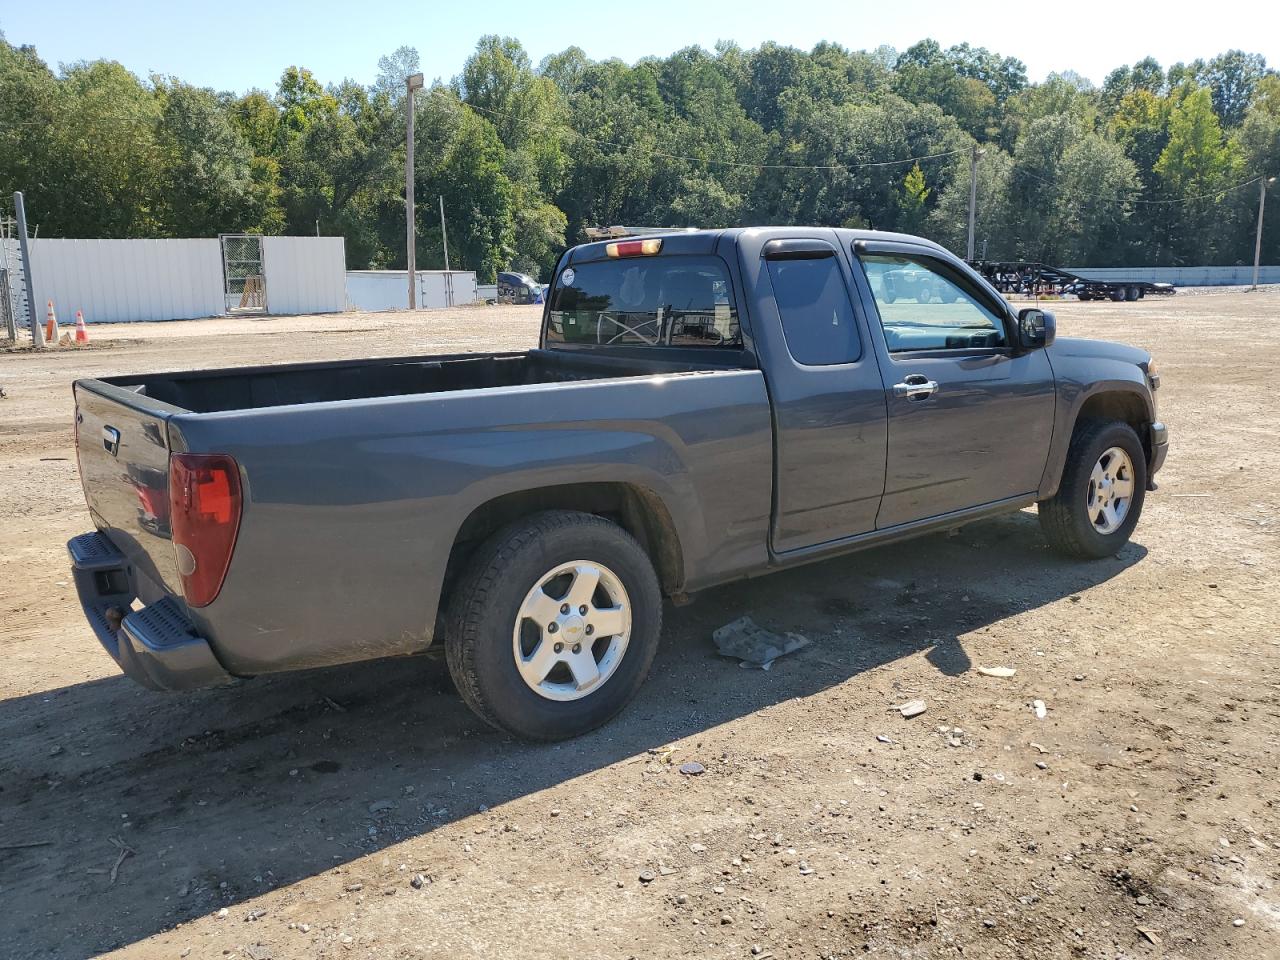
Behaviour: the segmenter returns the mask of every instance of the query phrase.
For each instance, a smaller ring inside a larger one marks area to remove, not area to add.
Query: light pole
[[[1261,243],[1262,238],[1266,191],[1268,185],[1275,181],[1276,177],[1269,177],[1263,176],[1258,179],[1260,183],[1259,206],[1255,242],[1255,252],[1252,290],[1256,292],[1259,279]]]
[[[414,116],[415,92],[424,86],[424,77],[422,73],[416,73],[406,78],[407,137],[405,202],[406,206],[406,233],[408,280],[408,309],[416,309],[416,247],[414,201]]]

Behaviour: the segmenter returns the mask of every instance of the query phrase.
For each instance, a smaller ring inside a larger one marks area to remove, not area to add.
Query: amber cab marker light
[[[657,255],[661,250],[663,241],[659,239],[638,240],[615,242],[607,244],[606,249],[607,256],[611,258]]]

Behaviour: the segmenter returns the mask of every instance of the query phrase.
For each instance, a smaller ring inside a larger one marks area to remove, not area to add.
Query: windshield
[[[552,297],[546,339],[548,343],[574,343],[604,346],[623,345],[739,348],[742,344],[738,318],[732,298],[727,270],[720,259],[707,256],[667,256],[596,261],[569,266],[558,275]]]

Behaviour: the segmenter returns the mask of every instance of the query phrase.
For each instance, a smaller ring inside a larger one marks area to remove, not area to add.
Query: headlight
[[[1146,368],[1147,377],[1152,390],[1158,389],[1160,385],[1160,375],[1158,365],[1154,359],[1150,359],[1147,363]]]

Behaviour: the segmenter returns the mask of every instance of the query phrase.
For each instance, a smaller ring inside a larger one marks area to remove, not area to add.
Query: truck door
[[[850,296],[852,278],[833,231],[814,231],[781,238],[772,230],[766,238],[739,235],[739,250],[745,279],[753,295],[753,336],[760,353],[772,403],[775,429],[775,498],[771,537],[772,549],[780,554],[873,530],[884,482],[886,438],[886,407],[882,378],[868,339],[866,321]]]
[[[1025,351],[1014,347],[1012,314],[1005,303],[959,265],[927,248],[906,244],[858,242],[853,250],[864,271],[856,279],[881,334],[873,337],[884,373],[888,418],[888,448],[884,494],[876,523],[877,530],[1028,494],[1037,490],[1047,460],[1056,398],[1052,371],[1044,350]]]

